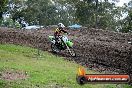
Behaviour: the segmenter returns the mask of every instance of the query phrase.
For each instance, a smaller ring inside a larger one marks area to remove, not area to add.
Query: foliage
[[[0,0],[0,20],[2,17],[3,11],[5,11],[6,5],[8,1],[9,0]]]
[[[118,7],[114,4],[119,0],[111,0],[114,2],[112,2],[109,0],[67,0],[25,0],[12,0],[8,3],[11,4],[8,6],[12,6],[8,11],[12,14],[12,18],[14,22],[17,20],[18,20],[20,24],[23,19],[31,25],[33,24],[38,25],[52,25],[57,24],[60,22],[64,23],[66,26],[71,25],[77,23],[90,28],[97,26],[97,28],[100,28],[106,30],[112,30],[117,31],[117,29],[122,32],[127,32],[131,31],[131,15],[132,3],[131,5],[132,0],[128,5],[125,5],[125,7]],[[121,19],[125,13],[128,13],[128,15],[125,19]]]
[[[21,23],[20,25],[17,21],[13,21],[13,19],[9,18],[5,19],[7,20],[2,20],[1,26],[5,27],[14,28],[21,28]]]
[[[120,32],[121,31],[122,32],[126,32],[124,33],[128,32],[132,32],[132,2],[131,0],[128,4],[128,6],[127,4],[124,8],[127,13],[128,13],[127,17],[120,22],[121,24]]]

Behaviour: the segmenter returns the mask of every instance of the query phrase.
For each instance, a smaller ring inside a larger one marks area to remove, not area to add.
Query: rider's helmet
[[[58,27],[60,28],[64,28],[65,27],[63,23],[58,23]]]

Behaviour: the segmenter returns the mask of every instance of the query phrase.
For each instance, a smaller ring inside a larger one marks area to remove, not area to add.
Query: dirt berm
[[[77,57],[73,58],[77,63],[81,63],[81,64],[90,66],[91,62],[93,64],[98,64],[98,66],[104,66],[108,68],[113,68],[118,69],[122,72],[120,73],[127,73],[132,74],[132,44],[129,43],[132,42],[132,34],[127,34],[113,32],[101,30],[89,29],[81,29],[79,30],[67,30],[71,33],[69,36],[74,42],[75,46],[74,47],[77,54]],[[3,28],[0,28],[0,43],[7,43],[23,45],[39,48],[43,50],[48,51],[50,50],[50,44],[48,40],[48,35],[53,35],[53,30],[49,29],[38,30],[19,30]]]

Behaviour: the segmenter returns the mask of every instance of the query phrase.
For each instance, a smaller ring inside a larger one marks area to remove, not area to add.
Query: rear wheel
[[[59,50],[56,45],[52,43],[51,46],[52,51],[55,53],[59,53],[60,52],[60,48]]]

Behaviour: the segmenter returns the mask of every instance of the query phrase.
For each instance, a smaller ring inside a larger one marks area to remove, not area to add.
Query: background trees
[[[1,0],[0,3],[0,18],[2,18],[2,14],[5,10],[7,2],[7,0]]]
[[[132,17],[132,1],[122,7],[118,7],[114,4],[119,0],[113,0],[111,3],[111,0],[3,0],[1,1],[0,2],[1,6],[0,10],[1,18],[3,12],[10,12],[11,15],[13,20],[15,21],[16,20],[20,21],[23,20],[30,24],[30,25],[34,24],[45,25],[53,25],[58,23],[61,22],[65,24],[67,26],[72,24],[77,23],[90,28],[95,27],[100,28],[106,30],[111,30],[125,32],[130,32],[132,28],[132,21],[131,23]],[[123,16],[126,15],[128,16]]]
[[[121,27],[120,31],[123,32],[132,32],[132,1],[130,1],[126,6],[125,4],[124,11],[125,12],[126,12],[125,16],[127,13],[126,19],[125,17],[122,21],[121,19]]]
[[[4,11],[5,13],[5,9],[7,4],[7,0],[0,0],[0,24],[2,20],[2,15]]]

